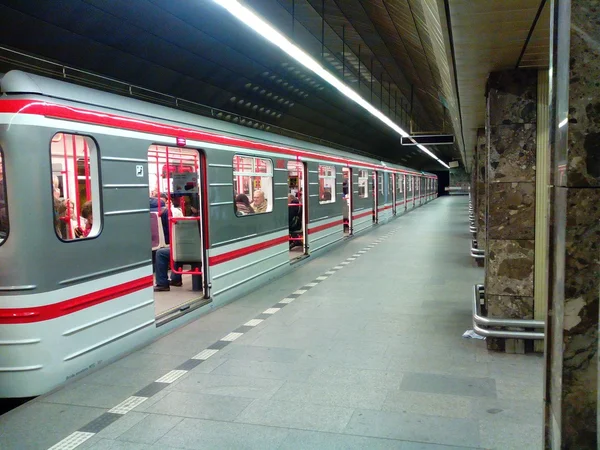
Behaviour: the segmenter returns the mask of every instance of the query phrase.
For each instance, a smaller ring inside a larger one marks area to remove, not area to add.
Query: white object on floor
[[[487,338],[486,337],[478,335],[474,330],[468,330],[463,333],[462,337],[466,338],[475,339],[485,340]]]

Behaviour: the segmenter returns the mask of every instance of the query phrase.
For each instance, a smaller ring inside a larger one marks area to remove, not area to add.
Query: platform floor
[[[470,327],[472,285],[482,281],[483,270],[474,266],[469,251],[467,197],[442,197],[362,236],[355,237],[324,256],[315,259],[269,285],[178,330],[140,350],[49,395],[38,398],[0,417],[0,449],[47,449],[60,442],[54,449],[305,449],[540,449],[542,438],[542,356],[487,353],[484,342],[460,337]],[[86,439],[78,448],[68,443]]]

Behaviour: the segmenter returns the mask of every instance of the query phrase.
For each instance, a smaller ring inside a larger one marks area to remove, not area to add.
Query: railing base
[[[488,326],[503,328],[517,328],[542,329],[546,326],[544,321],[523,319],[488,318],[481,315],[481,301],[484,296],[485,292],[483,285],[474,285],[473,298],[473,330],[479,335],[485,337],[516,339],[543,340],[545,336],[544,332],[523,330],[525,331],[499,330],[491,330],[484,327]]]

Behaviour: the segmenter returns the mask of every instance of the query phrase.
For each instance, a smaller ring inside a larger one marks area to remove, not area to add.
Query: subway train
[[[0,398],[38,396],[85,374],[155,340],[159,336],[249,292],[351,236],[363,232],[437,197],[437,179],[434,175],[321,146],[131,98],[15,70],[2,75],[0,109]],[[291,212],[297,227],[291,234]]]

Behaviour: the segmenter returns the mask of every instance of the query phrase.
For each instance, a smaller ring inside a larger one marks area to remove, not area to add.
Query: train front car
[[[57,120],[43,115],[45,99],[31,94],[15,95],[0,98],[2,173],[2,238],[0,245],[0,397],[27,397],[42,394],[74,377],[103,364],[121,353],[152,339],[155,320],[152,291],[152,265],[144,238],[149,239],[146,187],[138,190],[132,187],[141,184],[135,172],[135,162],[124,167],[113,158],[145,159],[146,148],[90,128],[86,124]],[[122,186],[118,194],[103,188],[112,184]],[[4,79],[5,89],[12,89],[11,80]]]

